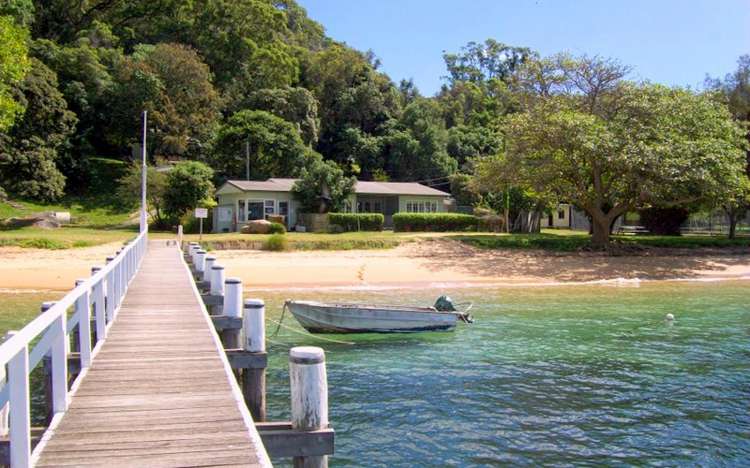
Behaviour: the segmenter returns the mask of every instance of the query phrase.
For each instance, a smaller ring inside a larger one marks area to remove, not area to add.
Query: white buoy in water
[[[674,320],[675,318],[673,314],[671,313],[667,313],[665,317],[665,320],[669,322],[675,321]]]

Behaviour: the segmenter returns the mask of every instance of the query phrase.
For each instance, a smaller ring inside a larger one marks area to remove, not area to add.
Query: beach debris
[[[671,313],[667,313],[665,317],[665,320],[668,322],[672,322],[675,320],[675,316]]]

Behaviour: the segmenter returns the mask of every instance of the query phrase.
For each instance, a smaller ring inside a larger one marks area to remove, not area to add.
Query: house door
[[[264,204],[261,200],[257,202],[251,201],[247,203],[248,215],[248,220],[255,220],[264,219]]]

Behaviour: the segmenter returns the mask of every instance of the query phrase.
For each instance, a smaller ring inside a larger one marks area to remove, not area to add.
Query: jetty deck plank
[[[109,335],[72,398],[69,408],[56,427],[50,430],[36,466],[140,466],[161,467],[184,466],[262,466],[264,451],[254,426],[248,428],[239,405],[244,405],[233,391],[219,349],[190,282],[191,278],[181,259],[179,249],[166,246],[164,241],[150,241],[148,253],[130,286]]]

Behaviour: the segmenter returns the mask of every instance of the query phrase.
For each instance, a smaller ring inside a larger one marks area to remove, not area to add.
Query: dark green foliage
[[[284,225],[283,224],[272,222],[269,228],[269,233],[272,234],[284,234],[286,233],[286,229]]]
[[[165,217],[171,220],[177,220],[196,207],[205,206],[211,203],[214,191],[213,180],[213,171],[207,166],[198,162],[191,161],[177,164],[168,173],[163,197]]]
[[[358,231],[382,231],[384,224],[384,216],[379,213],[329,213],[329,224],[339,226],[343,232]]]
[[[292,189],[293,197],[300,202],[302,212],[315,213],[325,213],[331,211],[341,210],[345,202],[353,192],[356,179],[352,177],[345,177],[341,168],[331,161],[324,161],[318,157],[311,160],[309,167],[301,169],[300,180],[296,182]]]
[[[249,143],[250,163],[250,179],[262,180],[271,177],[293,177],[298,175],[301,169],[309,159],[310,151],[303,142],[296,125],[265,111],[249,110],[239,112],[231,116],[225,124],[221,126],[214,142],[214,154],[210,161],[212,166],[222,178],[244,178],[246,170],[246,144]]]
[[[55,165],[60,153],[68,149],[70,136],[73,132],[77,121],[75,115],[67,109],[67,105],[57,86],[56,74],[38,60],[33,59],[31,71],[16,89],[17,96],[26,109],[22,119],[17,120],[9,132],[0,134],[0,184],[9,192],[17,196],[43,201],[51,201],[61,198],[66,180]]]
[[[476,230],[479,222],[478,218],[472,215],[453,213],[398,213],[393,215],[394,231],[401,232],[415,232],[419,231],[434,232],[461,231],[471,231]]]
[[[232,110],[241,110],[245,108],[267,111],[283,119],[296,125],[304,144],[311,145],[316,144],[318,140],[320,124],[317,101],[310,91],[304,88],[285,87],[277,89],[262,89],[251,93],[246,99],[237,102],[237,106],[232,106]]]
[[[667,208],[654,207],[650,208],[639,210],[640,223],[653,234],[660,235],[680,235],[680,226],[689,218],[689,211],[681,207],[671,207]]]

